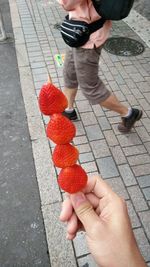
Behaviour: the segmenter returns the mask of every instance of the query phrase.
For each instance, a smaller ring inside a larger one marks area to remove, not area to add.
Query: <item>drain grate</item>
[[[144,46],[138,41],[130,38],[124,37],[110,37],[106,42],[104,46],[104,49],[108,52],[115,55],[122,56],[127,56],[125,57],[132,56],[136,56],[142,54],[144,50]]]

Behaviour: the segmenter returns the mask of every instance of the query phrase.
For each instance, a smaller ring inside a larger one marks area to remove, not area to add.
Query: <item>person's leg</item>
[[[68,102],[68,108],[69,110],[74,109],[74,105],[75,99],[77,92],[77,88],[72,89],[68,88],[65,87],[63,91],[63,92],[67,98]]]
[[[118,125],[118,129],[122,132],[126,132],[130,131],[136,121],[140,119],[142,115],[142,111],[135,109],[129,108],[125,106],[118,100],[116,96],[111,93],[100,79],[98,73],[99,64],[99,60],[101,49],[102,48],[86,49],[81,48],[76,50],[75,68],[76,68],[77,79],[79,83],[81,89],[83,93],[92,105],[93,104],[99,104],[102,106],[118,113],[121,117],[122,122]]]
[[[78,84],[77,80],[75,67],[74,64],[74,56],[73,49],[69,48],[68,48],[66,52],[64,64],[63,71],[64,83],[64,87],[65,85],[63,92],[65,95],[68,101],[68,106],[63,113],[63,115],[67,117],[71,120],[75,120],[77,119],[77,115],[75,110],[74,107],[75,98],[77,93]]]
[[[107,99],[100,103],[100,105],[106,108],[116,112],[120,114],[122,117],[127,115],[128,113],[128,108],[125,106],[120,102],[119,101],[115,95],[111,94]]]

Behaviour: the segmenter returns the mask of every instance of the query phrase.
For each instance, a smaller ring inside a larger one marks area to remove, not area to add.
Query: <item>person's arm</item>
[[[86,1],[84,0],[58,0],[58,1],[66,11],[71,11],[75,9],[77,5],[81,4],[83,1]]]
[[[81,224],[85,231],[89,248],[90,251],[98,265],[102,267],[146,267],[146,264],[141,254],[136,242],[129,218],[125,201],[112,191],[110,187],[99,177],[96,176],[89,179],[86,188],[81,192],[74,194],[68,196],[64,203],[60,217],[61,221],[68,221],[67,232],[67,239],[73,239],[76,235],[77,231],[81,228]]]

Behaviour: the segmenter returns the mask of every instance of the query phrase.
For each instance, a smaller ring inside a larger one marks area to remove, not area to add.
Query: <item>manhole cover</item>
[[[104,49],[110,53],[113,54],[120,56],[135,56],[141,54],[144,50],[144,46],[139,42],[133,39],[125,37],[110,37],[106,42],[104,46]]]

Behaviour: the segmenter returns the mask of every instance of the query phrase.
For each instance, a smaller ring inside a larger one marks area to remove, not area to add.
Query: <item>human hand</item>
[[[73,239],[76,235],[77,231],[82,228],[86,231],[87,242],[91,253],[99,266],[104,267],[145,267],[146,265],[139,251],[131,226],[130,220],[128,215],[127,208],[125,201],[116,194],[112,190],[98,175],[88,179],[87,185],[82,192],[70,195],[69,194],[64,202],[60,216],[60,220],[67,223],[67,239]]]

